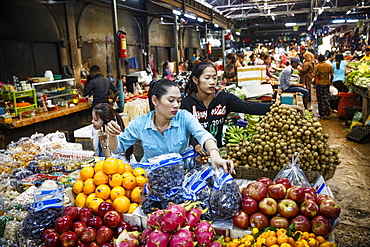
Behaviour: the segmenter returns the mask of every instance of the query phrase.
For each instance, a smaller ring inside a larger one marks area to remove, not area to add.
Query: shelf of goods
[[[26,111],[32,110],[32,109],[37,107],[36,92],[37,91],[34,89],[30,90],[5,93],[0,94],[1,98],[5,100],[12,100],[15,107],[11,107],[10,110],[14,110],[15,116],[17,116],[22,113]],[[19,102],[16,102],[20,100],[18,99],[26,98],[24,97],[28,97],[32,98],[33,102],[32,104],[29,104],[22,106],[23,104]]]
[[[37,91],[37,93],[41,93],[40,88],[42,87],[40,86],[48,87],[51,85],[56,84],[58,89],[50,91],[49,90],[44,93],[48,96],[48,99],[58,98],[62,98],[71,97],[72,95],[71,87],[73,87],[77,84],[75,78],[69,78],[67,79],[63,79],[50,81],[33,83],[33,85]]]

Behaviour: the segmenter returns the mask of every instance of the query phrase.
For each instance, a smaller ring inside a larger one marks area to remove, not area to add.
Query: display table
[[[351,85],[351,87],[354,91],[357,94],[362,97],[362,121],[364,124],[366,120],[370,113],[370,105],[369,107],[370,101],[369,102],[370,95],[370,91],[365,89],[365,88],[358,87],[353,85]]]

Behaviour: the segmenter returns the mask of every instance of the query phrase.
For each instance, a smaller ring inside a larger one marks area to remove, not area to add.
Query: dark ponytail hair
[[[171,87],[178,87],[176,83],[170,80],[166,79],[162,79],[158,81],[154,81],[154,80],[150,83],[150,87],[148,95],[149,98],[150,110],[154,110],[155,109],[154,105],[152,101],[152,96],[155,95],[159,101],[161,99],[163,95],[164,95],[168,92],[168,88]]]
[[[117,114],[111,105],[107,103],[98,103],[93,109],[93,110],[98,117],[103,120],[103,124],[107,124],[108,122],[112,120],[116,120],[117,123],[120,127],[123,132],[125,128],[125,127],[122,119],[119,114]],[[130,158],[133,153],[133,146],[131,146],[131,147],[127,149],[125,153],[126,155],[126,159],[130,161]]]
[[[187,96],[193,93],[198,93],[197,86],[193,80],[193,77],[199,78],[203,73],[203,72],[206,68],[211,67],[215,69],[216,72],[217,70],[215,64],[213,63],[208,62],[204,61],[204,62],[197,63],[192,70],[192,72],[186,85],[184,90],[185,96]]]
[[[337,53],[335,57],[336,63],[336,69],[338,69],[339,71],[340,67],[340,64],[343,59],[344,58],[342,54],[338,53],[338,55]]]

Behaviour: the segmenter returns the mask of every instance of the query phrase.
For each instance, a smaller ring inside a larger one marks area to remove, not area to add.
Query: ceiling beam
[[[271,14],[259,13],[250,13],[246,15],[241,14],[231,15],[227,16],[230,18],[236,19],[237,18],[242,18],[246,19],[259,17],[262,16],[270,16],[274,15],[275,16],[293,14],[298,14],[307,13],[311,10],[308,8],[303,8],[299,10],[283,11],[272,12]]]

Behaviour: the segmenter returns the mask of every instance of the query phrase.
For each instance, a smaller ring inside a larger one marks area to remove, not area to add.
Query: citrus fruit
[[[100,171],[103,171],[103,167],[104,161],[100,160],[98,161],[97,161],[94,167],[95,174],[96,173]]]
[[[126,213],[128,211],[130,204],[130,200],[125,196],[118,196],[113,202],[113,206],[117,212],[122,213]]]
[[[113,202],[111,198],[109,198],[104,201],[107,202],[108,202],[112,204]]]
[[[266,243],[265,243],[267,247],[271,247],[272,245],[277,244],[277,238],[273,236],[268,236],[266,239]]]
[[[132,173],[135,175],[133,176],[144,176],[145,178],[146,174],[146,171],[142,168],[138,167],[134,169]]]
[[[127,212],[127,213],[132,214],[135,209],[138,208],[139,205],[136,203],[130,203],[129,208]]]
[[[116,159],[117,162],[119,166],[118,171],[119,174],[122,174],[124,171],[125,167],[124,166],[124,162],[120,159]]]
[[[133,177],[135,176],[131,173],[133,172],[126,172],[122,173],[122,175],[123,179],[125,177]]]
[[[96,194],[94,193],[90,193],[92,194],[89,194],[86,200],[86,206],[88,207],[90,202],[95,198],[96,198]]]
[[[110,187],[107,185],[98,185],[100,186],[96,187],[95,193],[97,198],[108,199],[110,195]]]
[[[119,168],[118,162],[113,158],[107,158],[104,162],[103,166],[103,170],[106,174],[110,175],[114,174],[118,172]]]
[[[112,176],[109,179],[109,184],[111,187],[120,186],[121,186],[123,178],[122,175],[121,175],[117,173],[117,174],[110,175]]]
[[[121,196],[125,196],[126,194],[126,192],[124,188],[120,186],[115,186],[117,187],[113,187],[111,190],[110,195],[111,200],[115,200],[117,197]]]
[[[105,173],[102,171],[98,171],[94,176],[94,182],[96,185],[107,184],[108,184],[109,180],[109,176]]]
[[[137,184],[136,179],[135,177],[124,177],[122,182],[122,186],[126,189],[127,189],[131,190],[135,188]]]
[[[147,178],[143,176],[139,175],[141,176],[136,176],[137,186],[141,187],[145,187],[144,186],[147,181]]]
[[[80,193],[76,196],[74,204],[76,205],[74,206],[80,207],[84,207],[86,202],[87,196],[85,193],[82,192]]]
[[[124,172],[128,172],[127,171],[132,173],[133,171],[131,165],[124,163]]]
[[[139,187],[135,187],[131,192],[131,196],[130,198],[132,202],[134,202],[139,203],[140,201],[141,195],[141,191],[142,193],[143,188]]]
[[[90,179],[87,179],[84,183],[83,189],[84,193],[88,195],[94,192],[96,187],[94,183],[94,180],[92,178],[88,178]]]
[[[81,169],[80,174],[80,179],[84,181],[90,178],[93,178],[94,174],[94,169],[91,167],[85,167]]]
[[[78,180],[74,183],[73,187],[73,191],[76,195],[82,192],[83,190],[84,181],[82,180]]]
[[[125,191],[126,195],[124,195],[128,198],[131,198],[131,194],[132,190],[130,190],[126,189]]]
[[[99,205],[103,202],[105,201],[101,198],[95,198],[90,202],[88,207],[92,209],[93,211],[93,213],[97,214]]]

